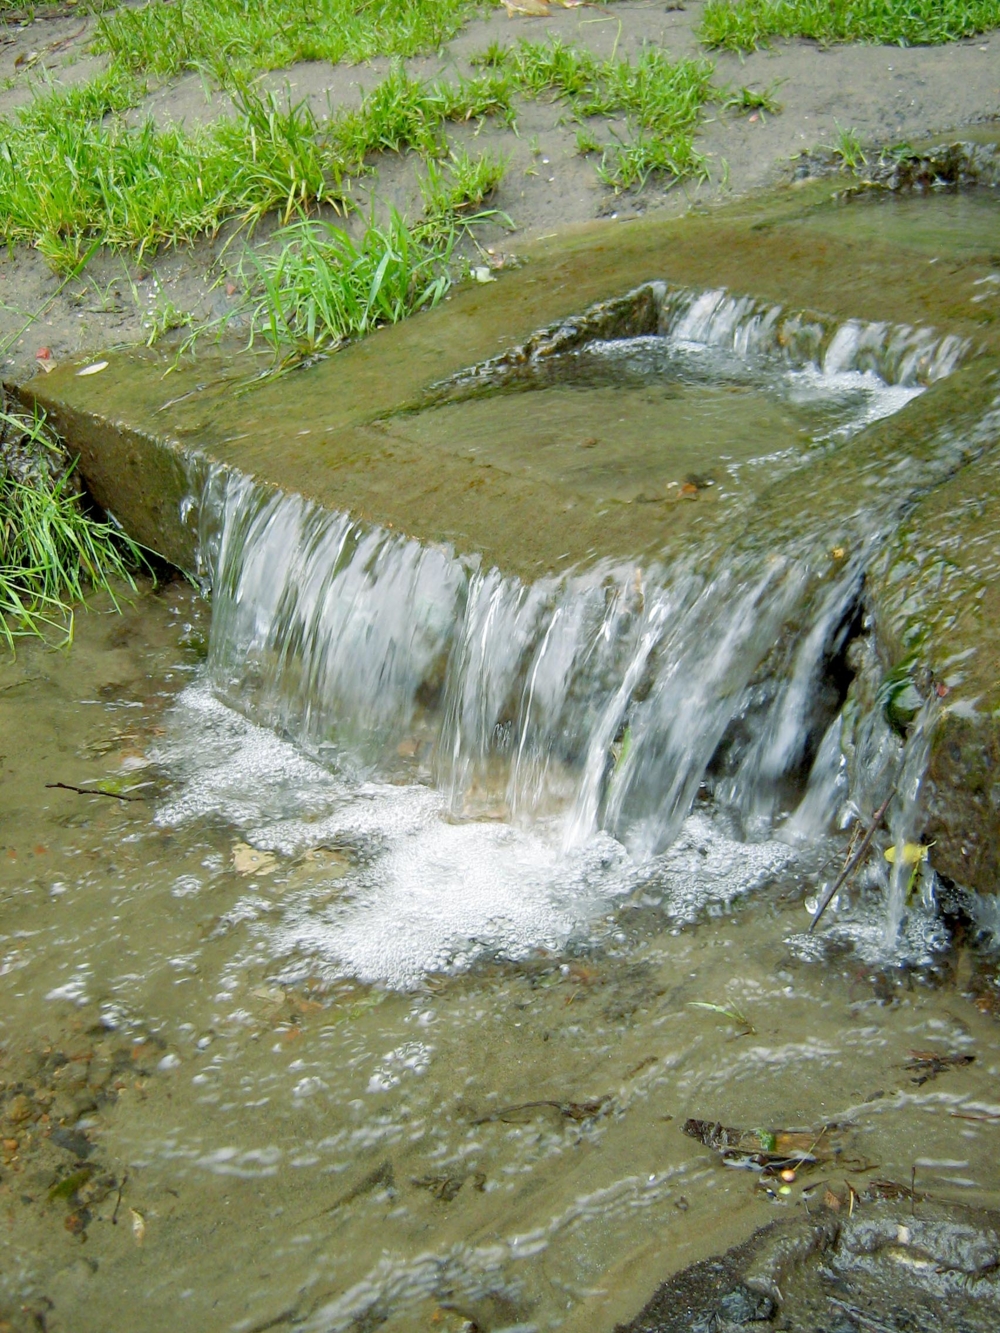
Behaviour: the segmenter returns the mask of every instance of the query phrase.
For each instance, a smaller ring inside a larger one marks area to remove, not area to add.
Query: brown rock
[[[21,1093],[12,1098],[5,1108],[5,1118],[13,1124],[20,1124],[32,1118],[34,1108],[31,1101],[25,1094]]]

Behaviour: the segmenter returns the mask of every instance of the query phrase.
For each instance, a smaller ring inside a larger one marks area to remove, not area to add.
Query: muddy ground
[[[617,196],[597,181],[593,161],[577,155],[575,125],[562,123],[566,107],[549,101],[523,103],[515,132],[487,124],[452,130],[453,141],[510,155],[506,179],[492,202],[513,224],[482,236],[483,245],[512,252],[523,239],[601,217],[625,218],[653,209],[677,212],[722,201],[790,176],[798,153],[835,142],[840,129],[852,130],[866,143],[914,142],[1000,118],[1000,34],[994,34],[940,48],[846,47],[823,49],[807,42],[783,43],[744,58],[715,53],[717,83],[771,89],[783,108],[778,115],[713,113],[699,136],[699,147],[710,157],[711,179],[700,185],[685,182],[670,189],[651,183],[641,192]],[[240,293],[225,294],[224,267],[234,265],[239,249],[227,234],[137,262],[101,254],[10,347],[0,370],[20,380],[36,372],[36,350],[48,346],[54,360],[80,352],[146,339],[152,320],[169,306],[203,317],[221,313]],[[544,18],[509,18],[504,10],[470,24],[440,53],[408,62],[410,71],[425,78],[470,72],[468,57],[492,42],[555,35],[604,55],[636,55],[647,42],[662,46],[675,57],[702,53],[694,36],[704,0],[628,0],[608,6],[588,5]],[[0,29],[0,114],[8,114],[27,101],[40,82],[73,83],[92,79],[104,61],[87,53],[95,19],[71,14]],[[389,62],[377,60],[353,67],[308,63],[264,76],[263,85],[309,101],[319,116],[356,101],[385,74]],[[7,341],[52,297],[60,283],[40,256],[23,246],[0,259],[0,342]],[[192,125],[231,111],[227,98],[194,74],[156,87],[144,107],[160,121],[173,120]],[[369,191],[416,216],[419,205],[415,155],[387,155],[357,193],[364,204]]]

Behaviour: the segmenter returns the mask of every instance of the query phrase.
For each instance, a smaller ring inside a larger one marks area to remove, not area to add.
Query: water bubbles
[[[419,1076],[425,1073],[430,1065],[433,1048],[419,1042],[407,1042],[384,1055],[370,1077],[367,1087],[368,1093],[378,1093],[386,1091],[398,1085],[402,1078],[407,1074]]]

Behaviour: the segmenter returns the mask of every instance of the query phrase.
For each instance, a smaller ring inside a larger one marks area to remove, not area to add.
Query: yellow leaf
[[[931,844],[925,845],[907,842],[903,845],[902,854],[902,864],[912,866],[927,859]],[[884,854],[886,860],[895,865],[897,858],[897,848],[894,846],[887,848]]]

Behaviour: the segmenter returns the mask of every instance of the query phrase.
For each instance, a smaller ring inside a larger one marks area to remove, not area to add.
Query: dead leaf
[[[943,1054],[931,1051],[920,1051],[914,1050],[910,1052],[913,1058],[903,1067],[917,1075],[910,1081],[919,1087],[934,1079],[940,1074],[951,1069],[967,1066],[975,1061],[975,1055],[960,1053]]]
[[[106,361],[99,361],[81,369],[77,373],[78,377],[90,376],[102,372],[110,364]]]
[[[136,1244],[141,1246],[144,1242],[146,1231],[146,1224],[143,1215],[136,1209],[130,1207],[129,1211],[131,1219],[133,1236]]]
[[[550,13],[550,7],[546,0],[502,0],[509,17],[525,16],[530,17],[547,17]]]
[[[237,873],[246,876],[272,874],[277,868],[277,860],[273,853],[260,851],[245,843],[236,843],[233,849],[233,866]]]

